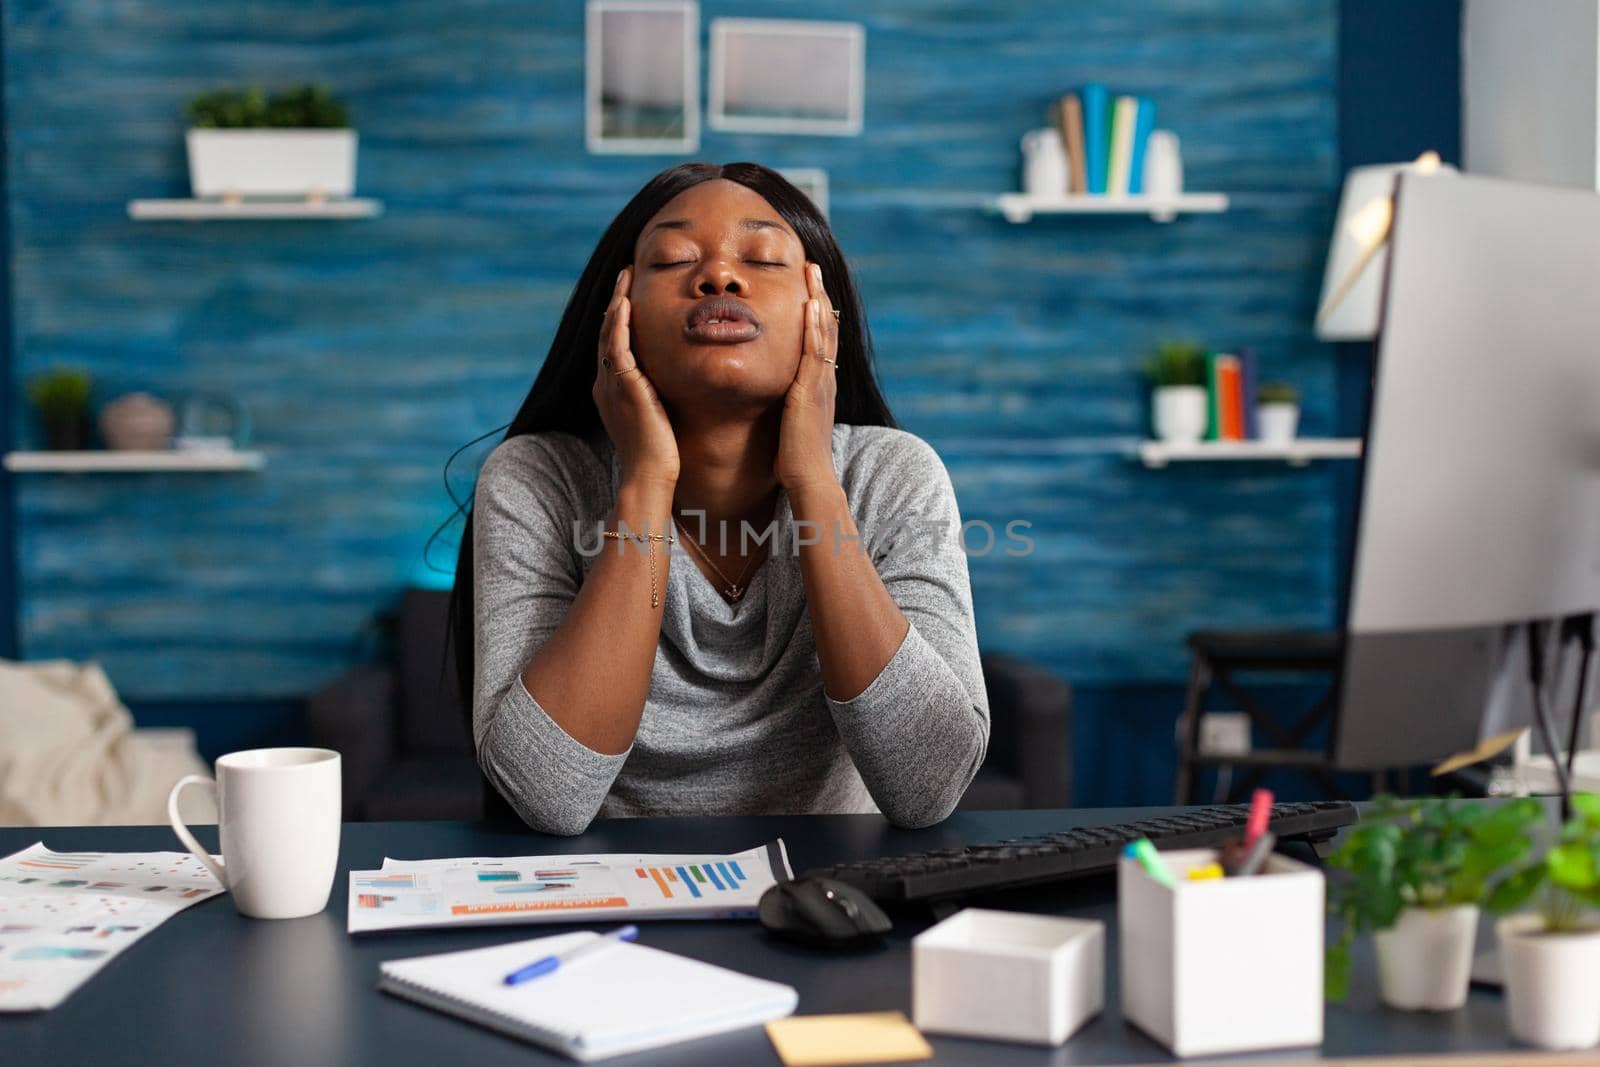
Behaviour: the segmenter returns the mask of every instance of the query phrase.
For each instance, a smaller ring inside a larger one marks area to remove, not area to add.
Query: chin
[[[677,379],[675,392],[689,398],[704,400],[712,397],[769,403],[784,396],[793,375],[793,369],[780,381],[770,356],[747,345],[690,345],[675,362],[681,372],[673,376]]]

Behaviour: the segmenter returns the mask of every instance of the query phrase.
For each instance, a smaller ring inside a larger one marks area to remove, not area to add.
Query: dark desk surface
[[[961,813],[928,831],[896,831],[875,815],[598,821],[584,837],[566,839],[491,830],[469,823],[355,823],[344,826],[339,872],[327,911],[298,921],[242,919],[223,895],[178,914],[116,958],[53,1012],[0,1016],[0,1061],[22,1064],[208,1065],[213,1064],[494,1064],[568,1061],[542,1050],[375,991],[382,960],[486,945],[572,928],[560,925],[401,932],[354,939],[345,933],[347,871],[378,867],[384,858],[615,852],[735,852],[782,836],[796,872],[821,864],[1149,815],[1154,809]],[[752,921],[650,923],[641,938],[651,945],[792,985],[800,992],[799,1014],[910,1009],[910,938],[931,920],[901,916],[885,948],[839,956],[774,942]],[[1122,1021],[1118,993],[1114,879],[1108,876],[980,902],[992,906],[1101,919],[1107,926],[1107,997],[1105,1012],[1057,1050],[932,1036],[937,1064],[1135,1063],[1169,1060],[1166,1050]],[[1275,1060],[1501,1050],[1509,1048],[1500,995],[1475,989],[1463,1011],[1436,1015],[1391,1011],[1378,1006],[1370,947],[1359,942],[1354,990],[1347,1004],[1328,1007],[1323,1047],[1255,1057]],[[0,828],[0,856],[40,841],[57,850],[151,851],[181,848],[164,827]],[[780,1063],[760,1027],[610,1061],[622,1067],[663,1064],[730,1067]],[[201,827],[200,840],[215,847],[215,827]]]

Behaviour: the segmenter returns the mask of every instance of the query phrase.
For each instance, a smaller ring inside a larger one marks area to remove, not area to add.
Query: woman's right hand
[[[674,430],[653,386],[639,366],[630,346],[629,329],[631,306],[628,296],[633,275],[631,265],[620,273],[600,331],[597,372],[592,394],[604,425],[618,453],[622,481],[674,485],[679,475],[679,458]]]

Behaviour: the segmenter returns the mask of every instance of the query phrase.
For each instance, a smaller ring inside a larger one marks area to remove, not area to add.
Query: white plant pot
[[[1404,908],[1395,926],[1375,934],[1381,999],[1388,1005],[1405,1010],[1449,1011],[1463,1007],[1467,997],[1479,912],[1477,906],[1465,905],[1439,909]]]
[[[1257,404],[1257,417],[1259,438],[1263,443],[1285,445],[1292,443],[1296,436],[1300,410],[1298,404],[1276,403]]]
[[[357,138],[355,129],[189,129],[186,138],[192,192],[197,199],[233,196],[294,197],[349,197],[354,193]]]
[[[1600,929],[1568,934],[1547,934],[1538,915],[1518,915],[1500,919],[1495,926],[1500,950],[1509,1028],[1515,1039],[1547,1050],[1589,1049],[1600,1042]]]
[[[1207,390],[1201,386],[1167,386],[1153,390],[1152,398],[1153,408],[1152,419],[1156,436],[1164,442],[1172,444],[1197,444],[1205,434],[1207,420]]]

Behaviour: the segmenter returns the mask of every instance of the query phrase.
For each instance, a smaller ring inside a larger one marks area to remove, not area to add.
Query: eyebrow
[[[782,224],[772,220],[755,218],[747,218],[740,221],[740,228],[747,231],[757,231],[765,229],[775,229],[785,233],[790,233]],[[692,220],[680,218],[657,223],[646,232],[640,240],[647,239],[660,229],[671,229],[686,230],[692,228],[693,224]]]

